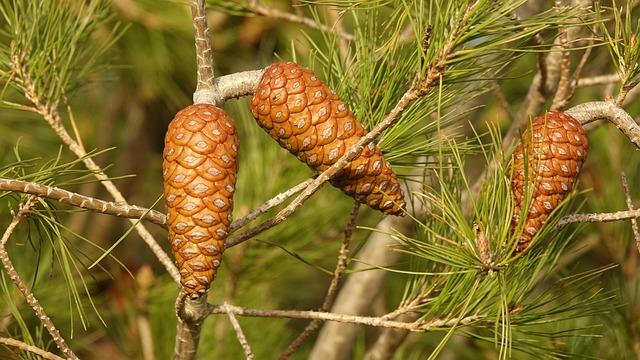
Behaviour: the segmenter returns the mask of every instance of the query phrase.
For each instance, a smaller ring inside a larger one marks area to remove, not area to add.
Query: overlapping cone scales
[[[525,204],[526,191],[530,191],[532,195],[521,236],[515,252],[523,252],[545,222],[550,213],[556,208],[572,189],[588,151],[588,141],[584,129],[578,121],[565,113],[552,113],[536,117],[532,122],[530,128],[523,134],[522,142],[515,150],[512,161],[513,172],[512,187],[515,205],[512,223],[513,230],[517,227],[520,217],[522,208]]]
[[[163,170],[165,202],[168,214],[169,239],[181,276],[181,283],[193,299],[204,293],[215,276],[224,248],[224,242],[229,230],[233,205],[232,197],[235,190],[239,142],[234,124],[224,111],[212,105],[204,104],[196,104],[179,111],[170,123],[165,139]]]
[[[310,70],[290,62],[272,64],[266,69],[253,97],[251,104],[252,113],[260,125],[281,145],[317,172],[323,172],[344,155],[347,150],[365,135],[366,131],[341,99]],[[403,215],[404,197],[398,181],[388,162],[384,160],[381,150],[376,146],[371,144],[331,180],[332,184],[358,201],[387,214]]]

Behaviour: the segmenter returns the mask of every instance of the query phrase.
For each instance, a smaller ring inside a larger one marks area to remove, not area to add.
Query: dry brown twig
[[[600,85],[605,85],[619,82],[620,78],[618,74],[607,74],[605,75],[601,75],[578,79],[577,82],[577,87],[584,87]]]
[[[623,171],[621,174],[621,180],[622,184],[625,194],[626,205],[627,205],[629,211],[633,211],[634,209],[633,203],[631,197],[629,187],[626,176]],[[640,233],[638,229],[638,226],[636,218],[632,218],[630,221],[634,238],[638,252],[640,253]]]
[[[356,203],[352,209],[349,216],[347,225],[344,231],[344,235],[339,252],[336,266],[334,270],[333,276],[322,304],[319,311],[324,312],[328,311],[331,307],[335,298],[340,281],[346,268],[346,264],[349,253],[349,247],[352,235],[356,225],[356,221],[360,204]],[[281,360],[287,360],[302,344],[319,326],[321,322],[319,319],[312,320],[293,342],[289,345],[285,351],[279,358]]]
[[[353,315],[339,314],[327,312],[287,310],[266,310],[246,308],[227,304],[228,305],[210,305],[209,310],[210,314],[227,314],[229,311],[236,315],[252,317],[284,318],[299,319],[317,319],[323,321],[329,321],[340,322],[364,325],[376,327],[405,329],[414,332],[422,332],[451,327],[466,325],[483,319],[482,315],[472,315],[461,318],[447,319],[448,320],[436,319],[426,321],[410,322],[406,322],[387,320],[380,317],[357,316]]]
[[[238,340],[243,349],[246,359],[250,360],[254,359],[254,355],[252,350],[243,332],[239,323],[235,317],[233,312],[230,311],[226,302],[222,306],[224,307],[231,323],[235,331]]]
[[[36,196],[30,196],[24,203],[20,204],[18,212],[14,214],[12,220],[6,229],[0,240],[0,261],[5,269],[10,279],[18,289],[26,301],[33,310],[40,321],[47,330],[58,348],[68,359],[78,359],[58,330],[51,319],[47,315],[44,310],[27,285],[17,272],[7,253],[5,246],[17,225],[31,213],[32,208],[38,200]]]
[[[244,5],[244,9],[256,15],[264,16],[269,18],[288,21],[294,23],[301,24],[313,29],[324,32],[332,33],[346,41],[355,41],[355,36],[347,32],[341,28],[335,28],[317,22],[310,18],[290,13],[271,7],[266,6],[255,0],[250,0]]]
[[[551,111],[557,111],[565,104],[569,90],[570,56],[568,45],[568,31],[566,27],[562,27],[559,31],[559,44],[561,56],[560,65],[560,77],[558,83],[557,88],[551,107]],[[561,0],[555,0],[554,6],[556,11],[560,13],[564,11],[564,7]]]
[[[27,344],[23,342],[10,338],[0,337],[0,344],[16,348],[20,350],[27,351],[39,356],[44,359],[51,360],[66,360],[54,354],[41,349],[35,346]]]
[[[139,206],[106,201],[65,190],[61,188],[30,182],[12,179],[0,178],[0,191],[10,191],[33,195],[40,197],[58,201],[65,204],[100,213],[126,218],[146,220],[162,226],[166,226],[166,215],[158,211]],[[258,217],[274,207],[279,205],[292,196],[306,188],[313,180],[312,177],[266,201],[262,204],[243,217],[235,221],[231,225],[231,232],[238,230]]]

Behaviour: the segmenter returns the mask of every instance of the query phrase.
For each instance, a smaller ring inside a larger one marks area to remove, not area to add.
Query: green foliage
[[[110,18],[106,1],[93,1],[87,4],[73,1],[62,2],[50,0],[37,2],[18,0],[3,0],[0,8],[4,24],[0,31],[3,40],[0,46],[0,74],[3,80],[19,88],[24,92],[30,92],[48,106],[55,107],[69,93],[76,90],[86,82],[88,76],[95,72],[96,66],[100,64],[107,50],[122,32],[119,26],[112,27],[107,34],[101,34],[96,40],[96,30],[105,24]],[[24,73],[24,78],[17,79],[18,73]]]
[[[605,37],[612,58],[616,66],[621,79],[623,88],[630,89],[637,85],[640,79],[640,25],[636,18],[634,26],[633,9],[633,2],[630,0],[626,0],[626,6],[622,7],[614,0],[611,8],[607,9],[600,7],[598,2],[597,14],[602,18],[610,12],[613,19],[613,29],[610,29],[605,22],[602,22],[600,28]]]
[[[425,321],[436,319],[451,320],[460,319],[451,327],[440,330],[449,331],[431,355],[432,359],[442,350],[451,333],[459,327],[463,333],[474,338],[491,342],[498,351],[497,358],[505,359],[513,356],[513,350],[537,356],[549,354],[560,357],[571,356],[570,346],[558,347],[556,342],[562,339],[571,342],[575,338],[600,336],[601,330],[590,319],[611,312],[614,295],[602,289],[598,279],[601,273],[611,268],[596,269],[563,278],[554,275],[556,262],[573,235],[569,232],[554,229],[556,222],[566,211],[565,204],[559,207],[525,253],[517,256],[513,255],[519,231],[511,232],[510,226],[513,210],[509,170],[505,167],[498,133],[493,133],[485,154],[487,164],[498,163],[476,198],[471,200],[472,216],[466,215],[462,206],[461,191],[469,191],[468,181],[462,170],[464,166],[463,159],[452,142],[451,166],[434,174],[437,181],[426,193],[418,195],[429,208],[426,221],[419,223],[420,230],[415,238],[399,233],[395,235],[401,245],[398,250],[408,255],[411,262],[409,274],[413,274],[408,284],[399,308],[406,306],[420,313]]]

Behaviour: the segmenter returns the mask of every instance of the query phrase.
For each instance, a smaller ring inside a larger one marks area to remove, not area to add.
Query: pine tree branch
[[[29,71],[23,63],[24,57],[17,53],[17,50],[12,48],[13,52],[12,57],[12,69],[17,77],[17,79],[25,90],[25,97],[34,104],[36,112],[41,115],[68,148],[75,154],[103,185],[117,203],[127,204],[126,200],[118,189],[97,164],[89,157],[84,149],[69,134],[63,125],[62,120],[57,108],[57,104],[48,104],[40,99],[33,83],[31,79]],[[180,276],[178,271],[171,258],[167,255],[148,230],[141,224],[137,220],[131,219],[131,222],[140,236],[172,277],[176,283],[179,283]]]
[[[18,212],[14,214],[13,218],[9,225],[6,229],[0,240],[0,261],[11,280],[18,289],[26,301],[33,310],[38,318],[49,333],[59,350],[69,359],[78,359],[58,330],[51,319],[47,316],[44,310],[27,285],[17,272],[7,253],[5,246],[17,225],[30,214],[32,208],[37,200],[36,196],[30,196],[24,203],[20,205]]]
[[[569,89],[570,63],[570,56],[568,48],[569,34],[566,27],[562,27],[559,31],[559,46],[561,50],[560,71],[560,76],[556,92],[552,102],[551,109],[553,111],[559,111],[565,103],[568,96]],[[562,0],[555,0],[554,6],[557,12],[559,13],[563,12],[565,8],[562,3]]]
[[[355,36],[347,32],[340,28],[334,28],[317,22],[313,19],[298,15],[289,13],[278,9],[266,6],[254,0],[250,0],[247,4],[243,5],[244,9],[256,15],[264,16],[272,19],[289,21],[293,23],[300,24],[319,31],[324,32],[332,33],[347,41],[355,41]]]
[[[607,120],[613,124],[640,150],[640,127],[630,115],[623,109],[615,105],[615,103],[606,101],[597,101],[580,104],[569,109],[565,112],[580,122],[583,126],[597,120]]]
[[[578,79],[577,83],[577,87],[585,87],[599,85],[605,85],[619,82],[620,78],[618,74],[607,74],[605,75],[601,75]]]
[[[282,203],[287,199],[306,188],[314,179],[310,178],[268,200],[240,219],[233,222],[230,227],[230,234],[254,220],[259,216]],[[225,249],[237,245],[225,241]]]
[[[209,310],[210,314],[226,314],[230,312],[236,315],[251,317],[283,318],[298,319],[316,319],[322,321],[330,321],[363,325],[375,327],[404,329],[414,332],[423,332],[463,325],[468,325],[484,318],[480,315],[472,315],[460,318],[446,319],[435,319],[426,321],[408,322],[385,320],[379,317],[375,317],[359,316],[326,312],[289,310],[266,310],[246,308],[227,304],[228,305],[210,305]]]
[[[225,100],[215,96],[218,94],[214,80],[215,76],[213,66],[213,50],[212,52],[209,30],[207,23],[205,4],[205,0],[191,0],[190,3],[194,34],[197,64],[197,86],[193,96],[194,103],[204,103],[220,106]]]
[[[194,300],[190,299],[185,291],[181,290],[176,300],[175,310],[178,320],[176,338],[174,348],[174,360],[191,360],[196,358],[202,326],[206,317],[208,314],[207,293]]]
[[[238,340],[245,354],[245,358],[248,360],[254,359],[254,355],[253,352],[239,323],[232,312],[229,310],[227,302],[223,305],[236,334]]]
[[[0,344],[7,346],[11,346],[24,351],[27,351],[39,356],[44,359],[51,360],[66,360],[61,357],[32,345],[27,344],[23,342],[14,339],[8,338],[0,337]]]
[[[0,191],[13,191],[58,201],[65,204],[101,213],[125,218],[146,220],[162,226],[166,226],[166,215],[158,211],[139,206],[106,201],[76,193],[61,188],[35,183],[12,179],[0,178]],[[230,232],[236,231],[271,209],[277,206],[309,185],[313,181],[312,177],[291,188],[275,196],[253,210],[248,214],[232,223],[230,227]]]
[[[640,209],[636,209],[632,210],[628,210],[605,213],[594,213],[572,214],[562,217],[558,222],[556,226],[557,228],[574,223],[583,223],[610,222],[640,218]]]
[[[356,202],[349,216],[347,225],[344,231],[344,236],[341,245],[336,265],[331,282],[319,311],[324,312],[328,311],[331,307],[335,298],[339,284],[346,267],[346,263],[349,252],[349,247],[352,235],[356,225],[356,221],[360,204]],[[278,359],[285,360],[289,358],[318,327],[321,323],[320,319],[315,319],[308,324],[303,331],[287,348],[283,354]]]
[[[225,75],[217,77],[213,80],[216,93],[214,97],[217,99],[221,99],[225,100],[233,98],[238,98],[242,96],[248,96],[253,94],[258,85],[264,71],[264,69],[257,70],[251,70]]]
[[[0,178],[0,191],[11,191],[34,195],[42,198],[46,198],[58,201],[62,203],[89,210],[105,214],[126,218],[147,220],[160,225],[165,225],[166,221],[166,215],[160,212],[154,210],[127,204],[121,204],[106,201],[68,191],[60,188],[48,186],[36,183],[12,179]]]
[[[634,209],[626,176],[623,171],[621,174],[621,180],[625,194],[625,198],[627,206],[629,211],[633,211]],[[634,238],[638,252],[640,253],[640,233],[638,229],[638,226],[636,218],[632,218],[630,221]]]

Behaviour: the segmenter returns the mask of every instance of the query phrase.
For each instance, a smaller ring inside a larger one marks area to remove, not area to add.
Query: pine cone
[[[176,114],[169,126],[165,139],[163,158],[164,193],[168,215],[169,239],[181,276],[181,283],[193,300],[206,292],[214,278],[220,263],[226,237],[231,223],[237,168],[236,161],[239,143],[234,124],[222,109],[209,104],[196,104],[187,107]]]
[[[565,113],[551,112],[544,115],[536,117],[523,135],[521,144],[515,149],[512,160],[512,164],[514,172],[511,184],[513,192],[515,208],[511,226],[513,231],[517,227],[520,217],[522,206],[524,206],[526,189],[532,192],[532,197],[524,227],[516,248],[516,253],[520,253],[526,249],[537,232],[541,229],[550,213],[556,208],[572,189],[588,151],[588,140],[581,124],[575,119]],[[525,173],[525,164],[529,165]],[[524,186],[527,180],[529,186]]]
[[[339,97],[310,70],[291,62],[274,63],[266,69],[252,99],[251,106],[253,115],[261,126],[281,145],[318,173],[324,171],[342,157],[348,149],[365,135],[366,131]],[[370,143],[362,152],[331,180],[332,184],[359,202],[390,215],[403,215],[404,197],[396,176],[388,162],[384,160],[380,148]]]

